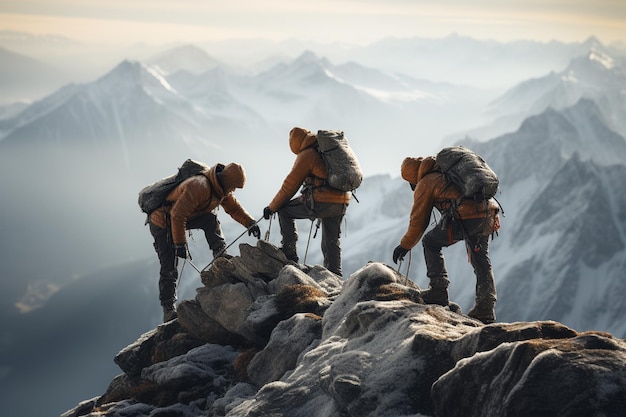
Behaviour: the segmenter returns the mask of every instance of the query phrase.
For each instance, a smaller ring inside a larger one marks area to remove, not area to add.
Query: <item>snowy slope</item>
[[[626,141],[603,124],[596,106],[588,100],[583,100],[576,105],[561,112],[549,110],[525,121],[519,131],[474,146],[501,176],[501,201],[507,214],[501,235],[493,243],[492,257],[495,266],[500,299],[498,306],[499,317],[504,321],[555,319],[579,329],[601,329],[624,335],[625,329],[617,311],[623,307],[623,301],[615,299],[616,290],[623,291],[624,277],[626,219],[624,215],[624,182],[618,178],[626,178]]]

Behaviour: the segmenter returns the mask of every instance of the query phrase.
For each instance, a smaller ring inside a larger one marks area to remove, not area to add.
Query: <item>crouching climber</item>
[[[403,179],[409,182],[414,192],[414,201],[410,216],[409,226],[399,245],[393,250],[393,260],[396,264],[422,239],[423,250],[429,283],[429,288],[421,292],[421,296],[425,303],[447,306],[449,302],[448,291],[449,281],[442,252],[442,248],[464,240],[468,251],[469,259],[476,275],[475,304],[466,314],[485,323],[491,323],[495,321],[496,292],[493,272],[489,254],[489,237],[499,226],[499,204],[493,199],[478,201],[471,199],[462,199],[462,193],[458,186],[448,182],[436,163],[435,157],[430,156],[425,158],[405,158],[401,166],[401,174]],[[433,207],[441,213],[441,219],[429,232],[425,234]]]
[[[243,167],[235,162],[227,165],[218,164],[202,172],[183,181],[169,193],[163,206],[153,211],[149,216],[149,227],[154,240],[154,246],[160,262],[159,297],[163,310],[163,322],[176,318],[175,303],[177,299],[176,292],[178,279],[177,258],[185,258],[189,256],[185,233],[187,229],[202,229],[214,257],[229,256],[225,250],[227,246],[215,210],[220,205],[236,221],[248,229],[248,234],[260,239],[260,230],[255,221],[232,194],[236,188],[243,188],[246,179]]]

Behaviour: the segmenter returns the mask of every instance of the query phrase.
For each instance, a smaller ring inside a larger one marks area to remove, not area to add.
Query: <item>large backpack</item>
[[[348,142],[343,131],[331,130],[318,130],[317,137],[318,149],[326,165],[328,173],[328,185],[336,189],[347,192],[356,190],[361,184],[363,177],[362,171],[358,161]]]
[[[203,163],[191,159],[187,159],[178,170],[176,174],[163,178],[141,189],[138,194],[138,203],[141,210],[148,215],[157,209],[165,205],[168,194],[179,184],[186,179],[193,176],[201,174],[211,168]]]
[[[460,188],[464,198],[471,198],[477,201],[494,197],[498,189],[499,184],[499,180],[496,174],[487,164],[484,159],[472,151],[462,146],[450,146],[442,149],[436,156],[436,162],[443,173],[447,181],[455,184]]]

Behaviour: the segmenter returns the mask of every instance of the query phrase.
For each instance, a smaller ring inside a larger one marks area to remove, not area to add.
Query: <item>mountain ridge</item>
[[[565,416],[602,414],[616,417],[626,410],[624,389],[626,378],[626,343],[606,333],[594,332],[579,333],[556,322],[502,323],[486,325],[462,315],[457,308],[422,304],[419,287],[388,266],[377,262],[368,263],[344,282],[321,267],[295,266],[277,248],[261,240],[255,247],[242,245],[240,258],[218,259],[202,277],[203,287],[199,289],[195,299],[183,302],[178,308],[178,318],[140,336],[136,342],[119,351],[114,360],[124,372],[113,379],[104,395],[83,401],[61,417],[81,417],[103,412],[113,416],[142,416],[173,412],[179,416],[208,416],[247,417],[273,414],[319,416],[431,416],[536,415],[540,410]],[[479,402],[457,394],[469,390],[479,396]]]

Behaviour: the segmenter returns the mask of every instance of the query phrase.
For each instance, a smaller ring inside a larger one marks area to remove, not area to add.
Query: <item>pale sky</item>
[[[76,40],[118,43],[204,42],[231,39],[262,38],[274,40],[291,39],[365,44],[387,37],[415,37],[438,38],[454,33],[477,38],[504,41],[527,39],[549,41],[580,42],[593,35],[607,44],[620,40],[626,43],[626,0],[311,0],[307,1],[283,0],[0,0],[0,30],[13,30],[39,34],[62,35]]]

